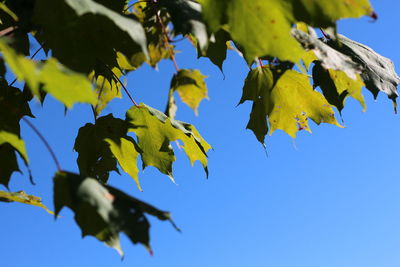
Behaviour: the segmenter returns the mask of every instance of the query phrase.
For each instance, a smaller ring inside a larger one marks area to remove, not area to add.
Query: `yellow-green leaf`
[[[352,17],[357,17],[370,14],[372,10],[368,0],[338,0],[334,1],[328,0],[254,0],[250,1],[236,0],[200,0],[203,10],[203,18],[208,25],[211,32],[215,33],[222,27],[228,30],[233,40],[241,46],[245,57],[248,63],[252,63],[256,57],[268,56],[277,57],[281,60],[289,60],[293,62],[298,62],[302,55],[303,51],[297,42],[290,36],[290,31],[293,24],[301,21],[315,27],[325,27],[334,25],[335,21],[341,18]]]
[[[94,104],[96,103],[96,96],[91,87],[90,81],[85,76],[69,70],[61,65],[53,58],[48,59],[43,63],[36,62],[16,53],[16,52],[3,41],[0,41],[0,49],[6,62],[17,78],[21,81],[25,81],[28,85],[34,95],[40,98],[39,86],[43,85],[42,89],[64,104],[68,107],[72,107],[74,103],[78,102]]]
[[[248,126],[255,134],[260,142],[263,143],[263,138],[268,129],[265,127],[258,127],[256,123],[265,123],[264,118],[268,117],[269,132],[270,136],[276,129],[281,129],[294,138],[299,130],[306,130],[311,132],[308,123],[309,118],[318,124],[324,122],[340,126],[336,120],[331,106],[322,95],[311,87],[308,76],[292,70],[283,71],[272,67],[264,66],[266,67],[251,70],[247,78],[243,91],[243,95],[241,103],[248,99],[254,101],[251,117]]]
[[[111,153],[117,158],[118,162],[122,169],[132,177],[135,181],[140,191],[142,191],[139,181],[138,176],[139,171],[136,164],[137,160],[139,154],[132,141],[125,138],[119,138],[119,140],[114,140],[108,138],[104,139],[110,146]]]
[[[0,191],[0,201],[3,202],[17,202],[35,206],[39,207],[45,210],[49,213],[54,215],[54,213],[48,209],[45,205],[43,205],[40,197],[35,196],[26,194],[24,191],[12,192],[10,192]]]
[[[183,148],[190,160],[192,164],[197,160],[201,162],[207,174],[207,151],[211,148],[201,137],[196,129],[191,125],[171,119],[161,112],[143,104],[138,107],[134,106],[126,113],[126,119],[130,124],[129,131],[134,132],[137,137],[143,163],[143,167],[150,166],[154,166],[161,172],[168,175],[172,178],[172,164],[175,160],[174,152],[170,143],[171,141],[180,140],[183,142]]]
[[[17,135],[9,132],[4,131],[0,131],[0,145],[5,144],[3,143],[8,143],[14,147],[19,153],[26,163],[28,163],[28,157],[27,155],[24,141],[20,139]]]
[[[182,101],[186,104],[193,109],[196,115],[198,114],[198,107],[200,103],[203,99],[208,98],[208,91],[204,80],[207,76],[202,75],[199,70],[185,69],[180,69],[173,77],[171,84],[171,90],[177,91]]]
[[[313,75],[314,87],[319,86],[328,102],[336,107],[340,113],[343,108],[345,103],[346,98],[350,96],[357,100],[363,108],[363,112],[366,110],[366,106],[364,98],[362,94],[362,88],[364,84],[360,76],[358,73],[355,80],[354,80],[347,76],[344,72],[340,71],[336,71],[332,69],[325,70],[320,63],[316,63],[316,64],[313,68]]]

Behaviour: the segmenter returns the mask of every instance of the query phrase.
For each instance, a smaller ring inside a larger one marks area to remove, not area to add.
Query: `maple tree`
[[[335,108],[341,114],[347,97],[355,98],[365,110],[365,102],[361,90],[364,86],[376,97],[380,91],[385,93],[393,102],[396,111],[397,86],[400,81],[390,60],[378,54],[371,49],[336,32],[336,21],[343,18],[366,16],[377,17],[367,0],[311,0],[256,0],[252,1],[238,0],[158,0],[138,1],[116,0],[5,0],[0,2],[0,49],[1,53],[0,76],[0,184],[7,188],[13,173],[19,170],[17,156],[29,167],[29,155],[20,134],[20,120],[28,124],[40,137],[52,155],[58,170],[54,177],[54,191],[55,217],[65,205],[75,213],[75,219],[84,235],[92,235],[122,253],[119,242],[119,232],[125,233],[133,243],[141,243],[150,250],[148,214],[170,222],[178,230],[169,214],[137,199],[107,184],[110,172],[122,170],[132,177],[141,191],[137,161],[139,156],[144,168],[151,165],[173,180],[172,166],[176,158],[170,142],[179,140],[191,164],[199,160],[208,176],[207,152],[212,148],[192,124],[177,120],[177,108],[174,97],[178,96],[197,114],[200,102],[208,96],[205,77],[199,70],[179,68],[175,58],[174,40],[182,35],[189,40],[197,50],[199,57],[205,57],[222,70],[228,49],[236,49],[250,67],[239,103],[253,101],[247,128],[253,131],[258,141],[265,146],[265,136],[279,129],[294,137],[299,130],[310,130],[308,118],[317,124],[328,123],[342,127],[335,117]],[[78,155],[79,174],[63,170],[50,146],[35,125],[30,106],[33,101],[43,101],[48,93],[68,109],[76,103],[91,105],[95,122],[82,125],[76,137],[74,148]],[[146,64],[155,67],[162,60],[172,60],[177,72],[172,76],[165,113],[144,104],[137,104],[120,78]],[[19,202],[40,207],[51,213],[41,202],[41,198],[21,192],[0,191],[0,202]],[[125,96],[132,104],[124,119],[102,112],[111,100]],[[30,48],[31,38],[42,44],[38,51],[32,52]],[[39,61],[34,58],[39,50],[45,50],[47,57]],[[11,71],[17,80],[6,79],[6,71]],[[13,87],[16,80],[24,84],[23,88]],[[315,28],[320,28],[324,36],[319,38]]]

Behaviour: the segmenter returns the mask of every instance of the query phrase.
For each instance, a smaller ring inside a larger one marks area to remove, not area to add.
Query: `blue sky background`
[[[187,107],[180,102],[177,118],[195,125],[214,149],[209,154],[210,175],[208,181],[199,162],[192,168],[183,152],[178,150],[174,171],[177,186],[151,166],[139,175],[144,192],[139,192],[133,180],[127,175],[111,174],[110,183],[120,189],[171,213],[183,233],[176,232],[168,222],[160,222],[152,218],[151,241],[154,252],[153,257],[140,245],[133,245],[122,235],[122,245],[126,255],[123,262],[116,252],[91,237],[82,238],[71,211],[65,207],[58,221],[39,208],[18,204],[1,203],[0,240],[0,266],[96,266],[231,267],[295,267],[396,267],[400,265],[400,187],[398,155],[400,148],[398,133],[400,129],[399,116],[394,114],[391,102],[381,93],[376,102],[368,91],[363,91],[367,101],[367,110],[364,114],[356,100],[349,99],[343,113],[346,127],[342,129],[329,125],[311,125],[313,133],[300,132],[296,141],[279,131],[267,138],[268,157],[250,130],[245,130],[251,107],[250,102],[237,107],[247,69],[243,60],[232,51],[224,65],[225,79],[217,67],[206,59],[197,60],[195,50],[187,43],[180,43],[178,49],[184,51],[176,56],[180,68],[198,68],[207,76],[210,100],[201,103],[198,117]],[[30,120],[42,131],[53,147],[65,170],[77,172],[76,159],[77,153],[72,150],[75,137],[80,127],[93,120],[90,107],[78,104],[64,116],[64,107],[48,96],[43,108],[37,103],[32,103],[32,111],[38,119]],[[400,70],[399,38],[398,33],[400,1],[371,0],[380,19],[371,24],[369,18],[351,19],[339,22],[339,32],[355,40],[370,46],[383,55],[392,59]],[[51,159],[40,140],[22,123],[22,136],[26,140],[33,173],[37,186],[31,186],[25,168],[24,175],[14,174],[10,187],[12,191],[23,190],[42,197],[45,204],[52,209],[52,178],[56,170]],[[159,64],[159,72],[146,66],[128,76],[128,87],[137,102],[142,102],[164,111],[170,80],[174,72],[172,62],[166,61]],[[127,97],[113,102],[102,114],[112,113],[122,118],[131,104]]]

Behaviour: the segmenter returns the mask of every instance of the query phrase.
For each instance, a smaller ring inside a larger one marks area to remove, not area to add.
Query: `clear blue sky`
[[[268,157],[251,132],[245,129],[251,107],[249,103],[237,107],[247,69],[244,61],[231,51],[224,65],[225,79],[218,69],[205,59],[196,60],[196,52],[186,42],[177,47],[183,51],[176,57],[181,68],[198,68],[207,76],[210,100],[202,102],[197,118],[187,106],[179,104],[178,119],[194,124],[215,149],[209,153],[210,176],[207,181],[199,162],[192,168],[183,152],[179,151],[174,170],[177,185],[151,167],[139,175],[144,192],[139,192],[133,180],[126,175],[112,174],[110,183],[126,192],[172,213],[182,233],[176,232],[169,223],[152,219],[151,240],[155,256],[150,256],[143,246],[132,244],[122,235],[122,245],[126,255],[122,263],[116,252],[91,237],[82,238],[71,211],[65,208],[57,220],[39,208],[17,204],[1,203],[0,240],[0,266],[53,266],[62,267],[67,266],[214,267],[340,267],[398,267],[400,262],[400,185],[398,153],[400,149],[399,130],[399,115],[394,115],[391,102],[382,93],[375,102],[368,91],[363,91],[367,101],[367,111],[363,113],[358,103],[350,98],[343,112],[346,127],[342,129],[329,125],[311,126],[314,133],[300,132],[296,141],[280,131],[267,138]],[[34,102],[32,109],[37,118],[32,120],[54,147],[64,169],[77,172],[76,159],[77,155],[72,149],[78,128],[93,120],[90,107],[78,104],[64,117],[64,106],[49,97],[43,107]],[[392,0],[371,0],[380,19],[371,24],[369,18],[340,21],[338,30],[349,37],[372,47],[378,52],[392,59],[400,72],[399,37],[398,33],[400,2]],[[37,186],[30,185],[26,170],[23,175],[15,174],[10,185],[12,191],[22,190],[43,197],[44,203],[52,209],[52,177],[56,169],[43,145],[28,127],[22,124],[22,135],[26,141],[32,169]],[[164,111],[169,83],[174,71],[172,62],[166,61],[159,65],[159,72],[146,67],[128,75],[128,87],[135,99]],[[113,112],[122,119],[131,102],[126,98],[114,101],[102,114]]]

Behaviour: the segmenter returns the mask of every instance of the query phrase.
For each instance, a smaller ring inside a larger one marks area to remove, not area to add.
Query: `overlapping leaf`
[[[177,91],[182,101],[186,104],[193,109],[196,115],[198,114],[198,107],[200,103],[203,99],[208,98],[208,91],[204,80],[207,76],[202,75],[199,70],[187,69],[180,69],[173,77],[171,83],[170,89],[172,92]]]
[[[46,211],[51,214],[55,214],[47,208],[44,204],[42,204],[41,198],[36,196],[26,194],[24,191],[13,192],[9,192],[1,191],[0,189],[0,202],[17,202],[26,204],[39,207],[42,208]]]
[[[154,216],[163,221],[168,220],[172,222],[170,214],[132,197],[113,187],[100,184],[98,181],[92,178],[88,178],[71,173],[63,172],[58,172],[54,178],[54,195],[55,213],[57,216],[64,206],[69,207],[75,214],[75,219],[82,231],[82,236],[91,235],[104,242],[109,246],[115,248],[122,256],[123,254],[120,244],[119,237],[120,232],[124,232],[132,242],[142,244],[151,251],[150,245],[149,230],[150,225],[145,214]]]
[[[332,48],[325,43],[318,39],[315,33],[311,30],[310,34],[304,32],[298,29],[293,29],[292,32],[293,36],[302,44],[305,49],[310,50],[315,54],[316,58],[320,61],[322,66],[326,69],[336,70],[345,72],[351,79],[356,79],[357,74],[360,74],[363,69],[359,64],[355,62],[348,56]],[[308,68],[310,62],[306,60],[309,54],[305,54],[303,60],[308,63]]]
[[[309,83],[308,76],[292,70],[283,71],[274,67],[264,67],[251,70],[247,76],[243,90],[243,94],[240,103],[249,100],[253,101],[253,105],[249,123],[246,127],[253,131],[260,142],[264,144],[264,137],[266,133],[272,134],[275,130],[280,129],[284,131],[292,137],[296,136],[297,131],[304,130],[310,131],[308,123],[308,118],[319,124],[323,122],[340,126],[337,122],[330,104],[325,99],[321,94],[313,90]],[[270,130],[265,123],[266,116]]]
[[[143,104],[138,107],[134,106],[126,113],[126,120],[129,124],[129,131],[134,132],[137,137],[138,145],[141,150],[141,156],[143,164],[143,168],[147,166],[154,166],[161,172],[168,175],[172,178],[172,164],[175,160],[174,152],[170,144],[171,141],[180,140],[183,142],[183,148],[192,165],[197,160],[201,162],[208,175],[207,162],[207,152],[211,147],[199,134],[197,130],[191,125],[171,119],[161,112]]]
[[[189,0],[161,0],[157,2],[161,7],[165,7],[170,15],[174,28],[175,34],[180,34],[184,35],[188,34],[192,34],[197,40],[200,50],[204,51],[207,47],[209,39],[206,26],[203,21],[201,11],[202,13],[201,5],[193,1]]]
[[[214,38],[210,41],[208,46],[205,52],[204,52],[200,49],[198,49],[198,57],[202,57],[201,56],[209,58],[211,61],[213,63],[220,68],[221,72],[222,70],[222,65],[226,58],[228,46],[227,43],[230,39],[230,36],[228,32],[222,29],[221,29],[214,34]]]
[[[89,123],[80,128],[78,135],[75,141],[74,149],[78,152],[78,157],[77,161],[81,175],[93,177],[103,182],[107,182],[110,172],[114,171],[118,172],[117,161],[123,170],[129,174],[134,179],[141,190],[138,178],[138,169],[136,165],[136,161],[139,153],[134,141],[131,137],[127,136],[128,126],[125,121],[115,118],[110,114],[97,119],[95,124]]]
[[[329,42],[328,44],[342,53],[350,57],[355,62],[361,65],[363,69],[361,76],[365,84],[365,87],[373,93],[375,98],[381,90],[383,92],[393,101],[396,107],[396,99],[398,95],[397,86],[400,82],[400,78],[395,71],[393,62],[389,59],[377,53],[367,46],[352,40],[344,36],[339,34],[338,39],[339,44],[336,42]]]
[[[131,17],[124,16],[92,0],[83,0],[79,1],[71,0],[42,0],[36,2],[34,21],[42,30],[36,36],[40,41],[44,42],[46,48],[50,48],[57,59],[71,69],[89,74],[99,62],[112,68],[117,66],[117,59],[116,51],[122,52],[125,56],[129,57],[141,50],[147,58],[146,38],[144,30],[140,22]]]
[[[21,118],[24,116],[33,116],[28,105],[27,100],[23,94],[19,89],[9,86],[3,81],[0,82],[0,160],[0,183],[7,187],[9,183],[12,173],[19,170],[16,154],[17,152],[24,160],[25,164],[29,163],[25,148],[24,142],[19,138],[20,134],[20,127],[19,123]]]
[[[114,68],[110,70],[104,68],[97,68],[98,72],[94,73],[94,72],[89,75],[89,79],[93,81],[95,85],[95,92],[97,95],[97,102],[93,107],[94,113],[98,116],[101,112],[107,105],[109,102],[115,98],[122,98],[121,90],[121,86],[116,78],[120,79],[123,74],[122,73],[119,68]]]
[[[303,52],[301,48],[290,34],[292,24],[301,21],[316,27],[322,27],[333,25],[336,20],[340,18],[351,17],[357,17],[370,14],[372,10],[367,0],[356,0],[352,1],[342,0],[337,1],[323,0],[274,0],[270,1],[258,0],[249,1],[235,0],[223,0],[219,1],[209,0],[200,0],[203,8],[203,17],[209,27],[211,32],[217,32],[222,26],[226,27],[231,35],[232,39],[241,46],[248,63],[252,63],[255,58],[267,55],[277,57],[281,60],[289,60],[293,62],[298,62]]]
[[[341,112],[343,108],[345,103],[345,99],[350,96],[357,100],[361,105],[363,107],[363,111],[365,111],[366,107],[365,101],[361,91],[364,84],[358,74],[355,80],[350,78],[343,72],[330,69],[327,70],[322,67],[320,63],[316,63],[312,71],[313,75],[314,87],[319,86],[328,102],[333,105]]]
[[[50,58],[42,63],[38,63],[23,56],[18,54],[4,42],[0,42],[0,49],[6,62],[15,75],[19,80],[24,81],[28,84],[29,88],[35,96],[40,97],[39,87],[70,108],[74,103],[79,102],[95,104],[96,102],[96,96],[91,87],[89,80],[83,75],[70,71],[57,62],[54,58]]]

